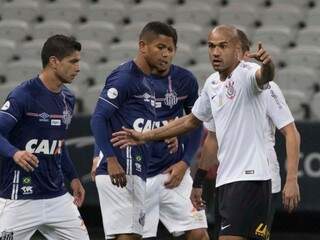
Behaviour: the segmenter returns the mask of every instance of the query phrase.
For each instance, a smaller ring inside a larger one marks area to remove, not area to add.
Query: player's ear
[[[145,41],[144,40],[140,40],[139,43],[139,51],[144,54],[145,52],[146,54],[146,47],[147,45]]]
[[[54,56],[50,56],[49,59],[48,65],[52,68],[56,69],[57,64],[59,60]]]

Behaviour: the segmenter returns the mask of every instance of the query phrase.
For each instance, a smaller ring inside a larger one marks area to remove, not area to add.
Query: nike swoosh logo
[[[221,230],[223,230],[231,226],[231,224],[225,226],[221,226]]]
[[[211,97],[212,100],[217,96],[215,95]]]

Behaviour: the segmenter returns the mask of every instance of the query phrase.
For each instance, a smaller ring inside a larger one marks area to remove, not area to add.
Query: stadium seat
[[[313,116],[318,120],[320,120],[320,92],[319,92],[314,95],[310,105],[311,107],[311,111]]]
[[[38,2],[32,1],[23,1],[19,1],[7,2],[3,3],[3,5],[1,11],[2,17],[3,19],[7,19],[20,20],[29,22],[33,20],[38,16],[39,12],[39,6]]]
[[[297,27],[299,22],[302,20],[303,16],[303,12],[300,7],[299,9],[297,6],[286,4],[275,4],[261,12],[261,17],[263,25],[264,26],[280,26]]]
[[[95,69],[95,79],[97,84],[100,85],[104,85],[106,80],[106,78],[112,71],[113,70],[122,63],[121,61],[117,60],[113,61],[109,61],[106,63],[97,65]]]
[[[256,20],[257,11],[255,10],[258,8],[253,5],[245,4],[243,4],[239,2],[238,4],[231,4],[225,7],[220,9],[219,18],[219,23],[235,25],[253,26]]]
[[[19,49],[18,53],[22,60],[23,59],[40,59],[41,57],[41,50],[45,41],[45,39],[36,39],[31,41],[23,43],[19,48]]]
[[[205,3],[210,5],[216,8],[219,8],[221,3],[221,0],[197,0],[197,4],[198,2],[201,3]],[[196,2],[193,0],[185,0],[186,4],[192,3]]]
[[[94,110],[98,99],[100,95],[102,88],[103,90],[104,85],[95,85],[95,86],[88,88],[86,92],[84,94],[85,97],[81,99],[83,100],[84,112],[91,115]]]
[[[29,29],[28,23],[24,21],[18,20],[3,20],[1,21],[0,22],[0,37],[1,39],[5,39],[17,41],[20,41],[24,39],[28,33]]]
[[[272,58],[273,61],[276,65],[284,59],[286,59],[283,56],[283,51],[279,47],[271,45],[269,45],[266,43],[267,44],[263,44],[264,49],[269,53]],[[257,48],[257,43],[256,41],[252,47],[251,46],[251,51],[255,51]]]
[[[256,29],[256,30],[253,35],[253,42],[256,43],[261,40],[262,44],[272,45],[276,46],[280,48],[287,47],[292,39],[292,33],[290,28],[289,27],[281,26],[263,26],[263,27]]]
[[[139,22],[150,21],[151,19],[154,21],[166,21],[168,17],[169,15],[170,17],[170,9],[167,4],[165,4],[160,2],[156,2],[150,1],[152,2],[145,1],[140,4],[136,5],[133,6],[130,11],[130,16],[129,16],[132,22]]]
[[[8,72],[7,74],[7,78],[9,83],[12,82],[18,83],[23,81],[28,80],[34,77],[38,74],[39,74],[42,68],[41,64],[41,60],[35,60],[29,59],[27,60],[23,60],[15,62],[9,63],[8,62],[7,68]]]
[[[178,36],[179,41],[183,43],[190,44],[188,45],[192,46],[200,44],[201,38],[206,39],[207,39],[207,35],[203,35],[203,28],[199,25],[194,24],[190,23],[178,23],[173,26],[176,28]]]
[[[146,24],[148,22],[135,22],[137,23],[132,23],[124,26],[121,30],[120,37],[122,41],[138,41],[139,37],[139,34],[143,28]]]
[[[239,4],[249,5],[257,7],[262,7],[265,2],[265,0],[230,0],[228,1],[227,1],[229,6],[234,4],[238,5]]]
[[[12,83],[8,82],[9,83],[1,84],[0,87],[0,108],[1,108],[5,101],[7,97],[7,96],[17,85],[16,83]]]
[[[50,21],[51,20],[68,21],[66,22],[74,23],[78,21],[80,16],[81,16],[82,10],[81,4],[80,2],[72,1],[58,1],[56,2],[50,3],[45,5],[44,9],[42,10],[44,15],[45,19]]]
[[[81,40],[94,40],[102,43],[103,44],[108,44],[116,35],[116,30],[115,25],[109,22],[103,21],[90,21],[87,23],[79,26],[77,31],[76,33],[77,37]]]
[[[271,2],[273,5],[280,4],[285,4],[295,6],[302,8],[306,8],[308,3],[309,3],[309,1],[293,0],[271,0]]]
[[[0,57],[1,61],[5,62],[9,60],[11,60],[14,55],[15,49],[16,49],[16,45],[14,41],[5,39],[0,39]]]
[[[122,62],[132,58],[138,53],[138,43],[135,41],[125,41],[117,44],[110,45],[108,58],[109,60]]]
[[[303,120],[305,117],[305,113],[306,115],[305,108],[302,106],[307,103],[307,100],[304,93],[298,90],[286,90],[282,89],[283,94],[285,98],[287,104],[295,120]]]
[[[126,12],[125,5],[119,1],[112,0],[108,0],[108,1],[99,2],[99,3],[90,5],[87,13],[86,13],[89,20],[90,21],[106,21],[111,22],[115,24],[120,24],[124,17]]]
[[[73,31],[72,32],[73,29],[72,24],[69,23],[65,21],[51,20],[53,21],[46,21],[42,23],[35,25],[33,31],[33,37],[36,39],[46,39],[51,36],[57,34],[71,35]]]
[[[320,21],[318,26],[314,26],[308,27],[300,31],[298,36],[297,41],[298,45],[307,45],[320,46]]]
[[[91,40],[84,40],[82,41],[81,42],[82,46],[81,53],[81,62],[83,59],[83,61],[94,64],[101,59],[101,57],[108,55],[102,44],[98,42]]]
[[[320,20],[320,3],[318,0],[318,4],[319,3],[317,7],[308,11],[306,21],[306,23],[308,27],[311,26],[318,26],[319,28]]]
[[[311,98],[312,94],[314,94],[314,87],[317,82],[318,78],[316,71],[314,69],[306,67],[300,65],[298,66],[292,66],[282,69],[280,69],[276,75],[276,81],[282,90],[298,90],[304,93],[307,97]]]
[[[190,46],[186,44],[180,43],[178,43],[177,50],[175,57],[174,56],[173,62],[174,64],[184,66],[188,65],[193,57],[192,50]]]
[[[90,84],[89,85],[89,80],[90,78],[94,78],[94,74],[95,74],[90,64],[82,60],[80,62],[80,71],[77,76],[75,80],[73,82],[74,85],[77,85],[78,89],[82,92],[86,90]]]
[[[195,49],[194,49],[193,53],[194,51],[193,55],[197,63],[209,63],[209,60],[208,47],[206,44],[205,46],[201,46]]]
[[[303,45],[296,47],[298,48],[289,49],[284,55],[284,60],[285,58],[288,65],[303,66],[314,68],[320,68],[320,47],[318,46]]]
[[[204,84],[206,80],[214,71],[214,70],[211,64],[209,62],[207,63],[200,63],[194,66],[187,68],[196,76],[199,86],[199,90],[201,90],[204,85]]]
[[[176,7],[176,9],[174,15],[175,22],[180,23],[194,23],[203,26],[207,25],[209,26],[214,18],[216,21],[218,18],[218,8],[214,8],[210,5],[206,3],[197,2],[195,3],[191,3]]]

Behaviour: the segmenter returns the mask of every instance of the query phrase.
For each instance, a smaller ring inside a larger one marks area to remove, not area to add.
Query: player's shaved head
[[[171,26],[165,23],[157,21],[152,21],[154,22],[149,22],[142,30],[139,36],[139,40],[143,40],[147,42],[151,42],[152,41],[160,35],[162,35],[173,38],[172,39],[176,48],[177,42],[177,33],[175,29]]]
[[[226,39],[228,39],[228,41],[235,43],[239,41],[238,33],[237,29],[233,26],[229,25],[220,25],[216,27],[211,31],[210,30],[209,34],[208,38],[215,34],[220,34],[224,36],[225,36]]]

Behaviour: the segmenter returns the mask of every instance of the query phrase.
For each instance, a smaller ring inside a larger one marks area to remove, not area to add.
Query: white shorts
[[[146,183],[140,177],[133,175],[126,175],[127,181],[127,185],[123,188],[113,185],[109,175],[96,175],[95,180],[98,191],[105,235],[105,239],[112,239],[116,237],[114,235],[135,233],[142,236],[145,219],[144,203],[146,187]]]
[[[65,239],[72,240],[88,240],[89,236],[85,225],[76,206],[73,203],[73,197],[68,193],[55,198],[34,200],[20,200],[0,199],[0,236],[6,239],[4,236],[9,237],[13,232],[13,240],[29,240],[36,230],[39,230],[47,239],[52,240]]]
[[[147,178],[146,210],[146,215],[143,238],[154,237],[157,235],[157,231],[159,220],[163,223],[170,233],[177,235],[186,231],[193,230],[191,229],[207,228],[207,221],[204,209],[198,212],[193,206],[190,197],[193,182],[190,173],[189,168],[186,172],[184,177],[179,186],[173,189],[169,189],[165,188],[164,183],[169,175],[167,174],[160,174],[150,178]]]

